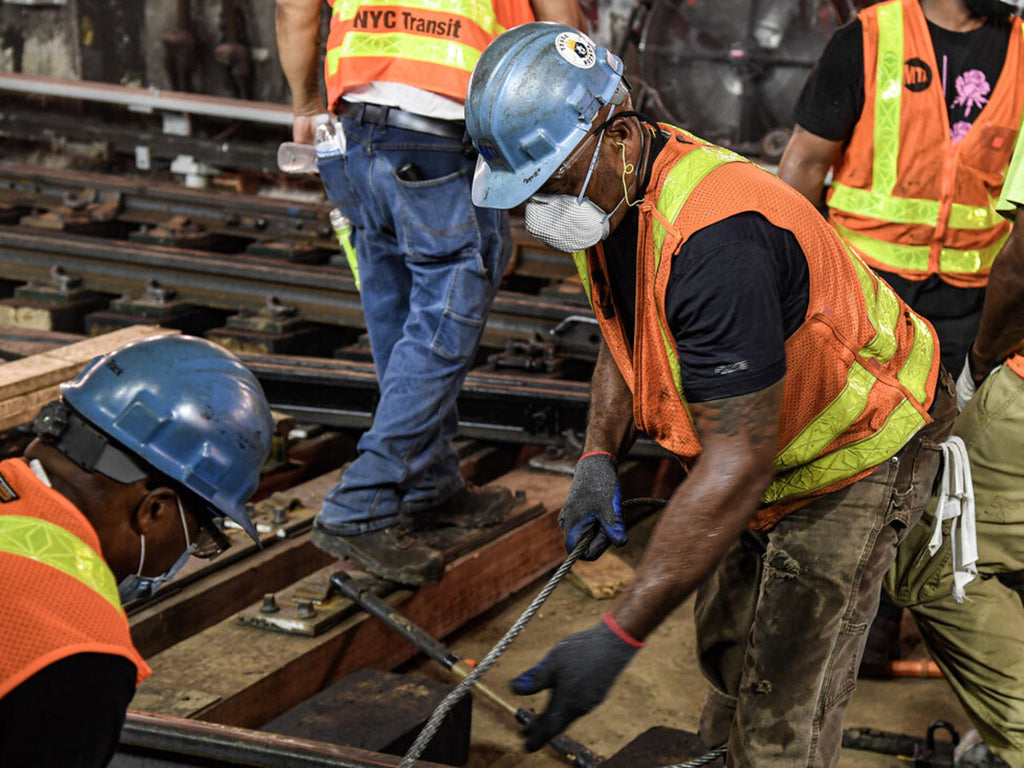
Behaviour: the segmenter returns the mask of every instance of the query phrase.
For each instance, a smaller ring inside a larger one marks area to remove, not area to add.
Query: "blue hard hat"
[[[473,70],[465,104],[467,130],[480,154],[472,187],[473,203],[482,207],[506,209],[519,205],[543,185],[592,128],[595,116],[604,105],[623,101],[628,90],[623,79],[623,61],[579,31],[567,26],[544,21],[520,25],[498,36],[485,49]]]
[[[274,432],[272,413],[259,382],[237,357],[211,341],[184,335],[171,335],[138,340],[91,361],[76,378],[61,385],[62,398],[87,422],[141,460],[204,499],[215,513],[227,516],[258,541],[258,534],[244,506],[257,488],[260,470],[269,453]]]

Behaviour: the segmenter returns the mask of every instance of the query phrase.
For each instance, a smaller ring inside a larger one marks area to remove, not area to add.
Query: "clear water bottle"
[[[283,142],[279,147],[277,157],[278,168],[286,173],[314,173],[318,170],[316,163],[318,155],[323,157],[344,152],[344,144],[343,135],[340,130],[336,130],[328,114],[321,114],[314,117],[316,126],[313,145],[294,142]],[[342,138],[339,145],[339,133]]]

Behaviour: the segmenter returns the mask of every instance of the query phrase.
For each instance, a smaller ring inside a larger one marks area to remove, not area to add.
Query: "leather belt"
[[[404,111],[399,108],[368,103],[344,102],[340,112],[340,116],[359,122],[393,127],[451,139],[462,140],[466,138],[465,122],[435,119]]]

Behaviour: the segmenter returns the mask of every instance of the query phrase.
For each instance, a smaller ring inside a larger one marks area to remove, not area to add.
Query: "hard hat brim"
[[[510,170],[494,169],[479,155],[472,183],[472,202],[478,207],[507,210],[520,205],[541,188],[587,136],[591,126],[581,126],[576,129],[576,141],[564,144],[560,151],[551,155],[540,162],[534,172],[528,178],[523,178],[521,174]]]

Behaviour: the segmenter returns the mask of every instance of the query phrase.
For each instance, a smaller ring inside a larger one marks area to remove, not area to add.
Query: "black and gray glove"
[[[532,752],[538,750],[580,716],[585,715],[602,702],[618,676],[643,644],[627,635],[608,613],[596,626],[563,639],[535,666],[514,679],[511,684],[514,692],[520,695],[531,695],[546,689],[552,690],[546,710],[532,721],[524,730],[526,751]]]
[[[580,458],[574,470],[574,479],[558,520],[565,536],[566,551],[571,552],[585,533],[593,530],[595,535],[580,559],[589,561],[595,560],[613,543],[620,547],[627,542],[627,536],[621,509],[621,495],[614,458],[608,453],[589,453]]]

